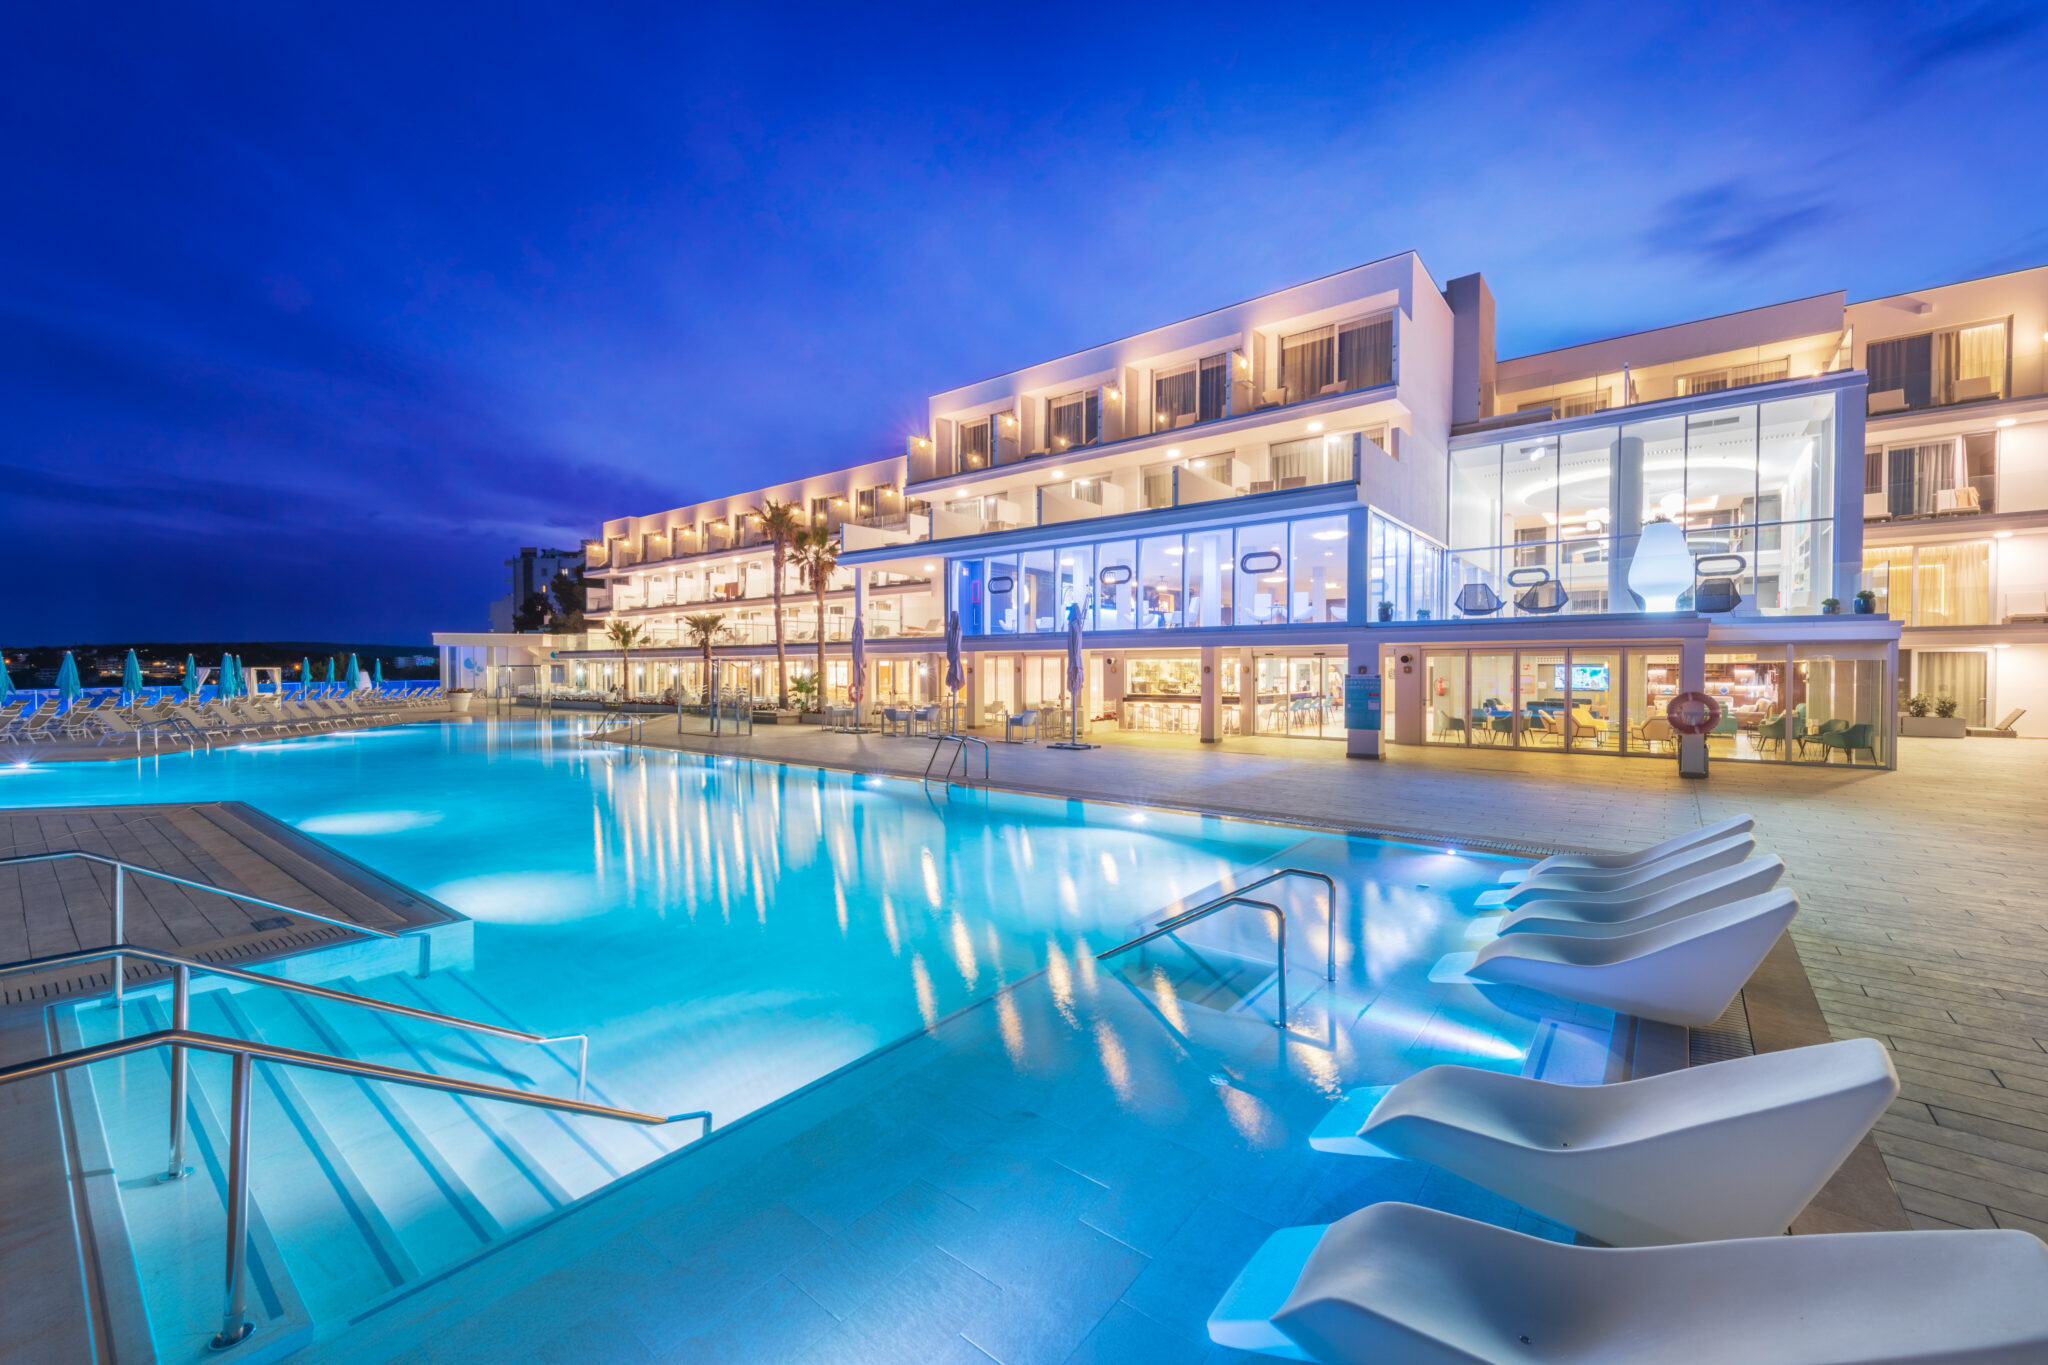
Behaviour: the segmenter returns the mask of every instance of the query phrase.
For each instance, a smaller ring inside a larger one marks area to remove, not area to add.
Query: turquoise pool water
[[[1474,898],[1496,880],[1498,861],[1261,824],[1019,795],[949,795],[910,781],[589,744],[568,721],[415,726],[112,763],[0,767],[0,807],[233,799],[247,802],[474,919],[474,962],[453,971],[340,982],[363,992],[546,1033],[589,1032],[592,1098],[656,1113],[711,1108],[721,1126],[1045,966],[1058,996],[1072,980],[1094,985],[1093,953],[1125,938],[1176,899],[1249,878],[1290,850],[1334,871],[1350,890],[1339,936],[1340,985],[1304,1016],[1310,1028],[1348,1029],[1350,1042],[1307,1054],[1311,1084],[1331,1097],[1362,1077],[1392,1079],[1434,1059],[1518,1067],[1536,1032],[1535,1014],[1429,984],[1430,964],[1467,944]],[[256,1195],[316,1320],[343,1314],[680,1144],[689,1133],[457,1111],[444,1097],[407,1092],[379,1119],[343,1079],[310,1075],[257,1096]],[[215,991],[196,1006],[193,1026],[566,1094],[574,1081],[561,1057],[294,1003],[275,991]],[[145,1174],[161,1157],[162,1109],[153,1101],[101,1108],[138,1235],[137,1254],[167,1357],[181,1357],[217,1310],[216,1257],[187,1183],[161,1194]],[[1130,955],[1126,977],[1157,995],[1169,1025],[1182,1007],[1256,983],[1271,947],[1258,916],[1208,923],[1230,971],[1163,952]],[[79,1010],[82,1039],[161,1025],[161,1003],[143,996],[126,1011]],[[154,1056],[101,1065],[130,1096],[162,1089],[164,1060]],[[1321,977],[1321,924],[1295,927],[1296,976]],[[217,1102],[225,1066],[207,1060],[198,1077]],[[355,1187],[335,1169],[349,1159],[364,1167]],[[360,1234],[368,1251],[342,1255],[340,1243]],[[340,1155],[307,1164],[324,1140]]]

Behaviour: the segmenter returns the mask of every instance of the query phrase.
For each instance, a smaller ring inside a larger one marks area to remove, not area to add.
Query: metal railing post
[[[184,1160],[186,1143],[188,1062],[186,1049],[181,1045],[172,1047],[170,1135],[170,1155],[167,1170],[159,1179],[166,1182],[181,1179],[190,1174]],[[176,968],[172,1027],[180,1033],[189,1030],[189,999],[190,967],[181,964]]]
[[[125,926],[125,867],[117,863],[114,870],[113,907],[113,926],[112,941],[116,946],[126,943]],[[124,958],[117,953],[113,959],[113,1003],[117,1009],[122,1005],[124,986]]]
[[[221,1331],[209,1343],[212,1350],[224,1350],[245,1340],[256,1328],[246,1315],[246,1254],[248,1235],[248,1207],[250,1087],[251,1057],[246,1051],[233,1053],[229,1186],[227,1198],[227,1237],[225,1301]]]

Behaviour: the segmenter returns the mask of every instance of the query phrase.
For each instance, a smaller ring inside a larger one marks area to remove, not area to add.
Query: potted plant
[[[445,695],[451,710],[457,713],[469,713],[474,693],[473,689],[464,688],[448,689]]]
[[[1857,592],[1855,596],[1855,614],[1874,614],[1876,593],[1868,588]]]
[[[1967,737],[1967,721],[1956,714],[1959,708],[1957,700],[1950,696],[1932,697],[1917,693],[1905,702],[1906,712],[1899,720],[1900,735],[1913,737],[1959,739]]]
[[[1423,608],[1417,608],[1415,615],[1417,621],[1426,621],[1431,619],[1431,613],[1429,609]]]
[[[1840,602],[1838,598],[1830,597],[1824,599],[1821,603],[1823,614],[1839,614]]]
[[[1377,606],[1377,612],[1378,620],[1382,622],[1392,622],[1394,613],[1394,606],[1392,602],[1387,600],[1381,600]]]
[[[815,674],[793,678],[788,686],[803,718],[808,721],[822,718],[818,703],[819,680]]]

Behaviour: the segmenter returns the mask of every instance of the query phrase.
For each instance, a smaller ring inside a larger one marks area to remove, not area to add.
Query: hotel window
[[[1866,495],[1882,493],[1883,485],[1884,455],[1881,448],[1867,448],[1865,452],[1864,469],[1864,491]]]
[[[978,421],[960,424],[957,430],[957,470],[963,471],[987,468],[991,463],[991,419],[985,417]]]
[[[1257,493],[1348,481],[1354,476],[1355,435],[1351,433],[1336,433],[1274,443],[1270,448],[1268,487],[1254,482],[1251,491]]]
[[[1093,444],[1100,439],[1100,399],[1095,391],[1083,391],[1047,400],[1047,450],[1056,452],[1079,446]]]
[[[1869,375],[1869,407],[1872,414],[2000,398],[2007,395],[2008,319],[1869,343],[1864,362]]]
[[[1145,466],[1140,472],[1141,494],[1141,505],[1147,509],[1169,507],[1175,504],[1174,483],[1175,465],[1168,463]]]
[[[1281,338],[1280,380],[1288,402],[1387,384],[1393,379],[1393,324],[1391,316],[1316,328]]]
[[[1586,393],[1556,396],[1521,402],[1516,411],[1523,412],[1547,408],[1553,410],[1553,416],[1560,419],[1586,416],[1612,407],[1612,390],[1600,389]]]
[[[1153,426],[1155,431],[1171,430],[1226,416],[1230,355],[1223,353],[1157,373],[1154,378]]]
[[[1679,396],[1698,395],[1751,385],[1782,381],[1790,376],[1790,360],[1790,356],[1679,376],[1676,391]]]

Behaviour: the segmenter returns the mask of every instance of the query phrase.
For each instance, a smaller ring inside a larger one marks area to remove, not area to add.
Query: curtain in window
[[[1089,403],[1085,395],[1078,393],[1048,401],[1048,449],[1056,451],[1091,443]]]
[[[1224,354],[1205,358],[1200,363],[1198,420],[1206,422],[1225,416],[1228,395],[1230,355]]]
[[[1918,547],[1915,574],[1915,608],[1912,624],[1925,626],[1978,625],[1990,623],[1989,579],[1990,575],[1989,541]]]
[[[1191,365],[1169,374],[1154,377],[1154,430],[1167,430],[1198,420],[1198,379],[1196,368]]]
[[[1970,726],[1981,727],[1987,725],[1987,672],[1986,655],[1980,651],[1918,651],[1915,656],[1918,668],[1919,692],[1934,698],[1949,697],[1960,703],[1956,714]]]
[[[2003,396],[2005,372],[2005,325],[2003,321],[1959,329],[1942,337],[1951,363],[1947,367],[1951,385],[1972,379],[1989,379],[1994,395]],[[1958,396],[1952,387],[1947,399],[1954,401]]]
[[[991,422],[985,419],[975,423],[961,425],[958,429],[958,469],[962,471],[989,467],[991,447]]]
[[[1888,452],[1889,482],[1887,506],[1892,516],[1932,515],[1938,508],[1938,492],[1955,487],[1955,446],[1952,440],[1894,448]]]
[[[1346,391],[1383,385],[1392,381],[1392,346],[1393,326],[1390,317],[1346,325],[1338,335],[1338,380]]]
[[[1290,403],[1316,397],[1326,388],[1335,384],[1336,339],[1334,327],[1323,327],[1281,339],[1281,382]]]
[[[1933,334],[1871,342],[1866,349],[1866,368],[1869,374],[1868,393],[1878,394],[1893,390],[1902,390],[1909,409],[1930,406],[1933,400]]]

